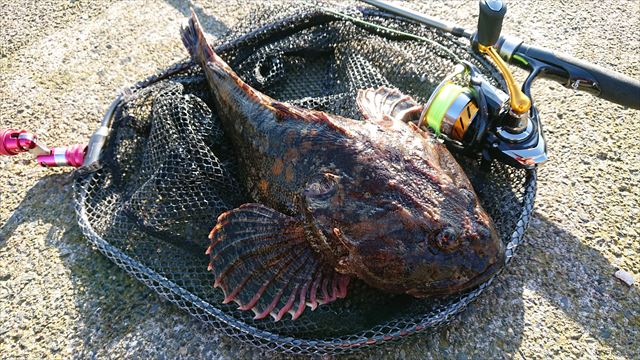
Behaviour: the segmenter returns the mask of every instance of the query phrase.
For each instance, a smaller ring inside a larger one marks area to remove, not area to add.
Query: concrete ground
[[[640,358],[640,203],[640,112],[565,89],[555,83],[540,81],[534,87],[535,99],[543,118],[551,159],[539,172],[539,187],[535,215],[526,236],[528,243],[489,290],[450,326],[433,334],[416,336],[406,343],[379,348],[349,358],[377,359],[382,357],[404,359],[439,358],[623,358]],[[116,358],[127,357],[162,358],[259,358],[275,356],[258,351],[199,323],[134,280],[87,244],[74,219],[69,171],[37,168],[26,156],[0,158],[0,358]],[[154,1],[15,0],[0,6],[0,127],[28,128],[53,145],[87,141],[116,91],[186,56],[177,33],[189,6],[177,0]],[[550,47],[640,79],[640,2],[636,0],[510,1],[504,30],[535,44]],[[197,1],[208,16],[204,26],[216,36],[243,20],[255,2],[235,1]],[[476,1],[446,1],[422,6],[426,12],[471,28],[475,26]],[[629,288],[612,275],[620,268],[634,275],[637,284]]]

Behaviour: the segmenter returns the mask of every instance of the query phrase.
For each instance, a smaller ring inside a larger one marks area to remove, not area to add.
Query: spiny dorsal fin
[[[408,95],[403,94],[399,90],[382,87],[377,89],[369,89],[359,90],[356,99],[359,108],[365,119],[380,123],[385,126],[389,126],[394,119],[406,122],[418,120],[423,107],[420,105]]]
[[[350,135],[350,132],[345,127],[338,123],[338,116],[328,114],[322,111],[307,109],[277,101],[272,101],[270,105],[274,110],[279,118],[284,119],[288,118],[300,121],[312,122],[322,124],[324,124],[330,128],[339,132],[345,135]]]

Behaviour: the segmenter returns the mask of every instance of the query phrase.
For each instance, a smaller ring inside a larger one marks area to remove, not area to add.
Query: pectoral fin
[[[349,277],[338,273],[322,262],[318,254],[312,249],[307,241],[303,224],[298,220],[260,204],[249,203],[219,215],[216,227],[210,233],[211,244],[206,252],[212,257],[209,268],[216,275],[214,286],[222,288],[225,295],[224,304],[233,301],[239,304],[241,310],[253,310],[256,320],[271,315],[277,322],[288,312],[294,320],[301,315],[307,305],[314,309],[320,304],[324,304],[346,296]]]
[[[398,90],[379,86],[378,90],[370,89],[359,90],[356,99],[359,108],[365,119],[366,120],[374,121],[389,126],[393,119],[405,122],[418,121],[423,106],[420,105],[409,96],[402,93]]]

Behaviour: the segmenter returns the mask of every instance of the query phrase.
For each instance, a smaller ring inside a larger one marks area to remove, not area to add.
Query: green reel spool
[[[454,72],[445,78],[438,86],[429,99],[421,116],[420,125],[425,124],[431,128],[438,135],[442,134],[451,139],[462,142],[464,135],[472,122],[476,117],[478,111],[478,107],[474,99],[471,88],[461,86],[453,82],[453,78],[465,72],[465,68],[461,66],[457,66]]]

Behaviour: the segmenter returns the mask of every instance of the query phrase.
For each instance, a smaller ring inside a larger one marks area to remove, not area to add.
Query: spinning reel
[[[500,1],[481,1],[478,29],[472,38],[472,43],[479,52],[488,55],[494,62],[504,78],[509,92],[508,94],[491,84],[472,63],[461,62],[437,87],[429,99],[421,115],[419,125],[429,127],[444,139],[448,146],[454,150],[467,153],[481,153],[486,160],[495,159],[519,168],[531,168],[547,160],[546,148],[538,113],[530,100],[530,94],[519,89],[506,65],[493,46],[499,41],[503,17],[507,6]]]

